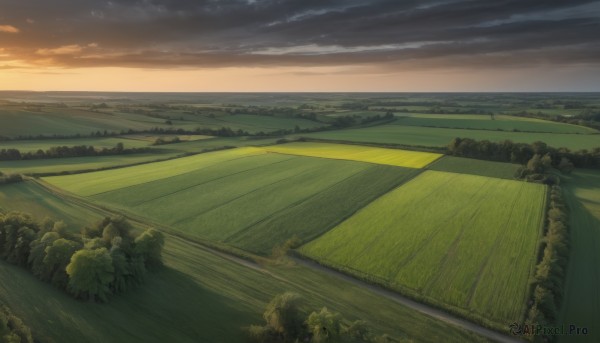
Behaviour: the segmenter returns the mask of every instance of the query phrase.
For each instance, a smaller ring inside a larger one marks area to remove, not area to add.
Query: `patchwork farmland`
[[[298,311],[303,331],[316,316],[339,323],[340,342],[517,342],[508,329],[511,323],[575,324],[597,331],[599,282],[596,271],[598,172],[587,169],[598,167],[599,131],[589,116],[600,103],[585,95],[572,95],[586,110],[564,109],[577,103],[557,95],[343,94],[154,94],[102,95],[102,105],[83,97],[64,95],[59,104],[52,96],[27,104],[28,95],[17,94],[0,105],[0,217],[0,301],[29,326],[38,342],[149,342],[170,340],[244,343],[270,326],[261,326],[264,308],[291,291],[305,299]],[[120,247],[125,231],[100,225],[107,217],[128,222],[136,233],[152,227],[165,238],[161,261],[132,292],[111,294],[104,304],[74,299],[36,274],[22,269],[41,264],[56,236],[75,243],[80,251],[102,252],[112,264],[105,271],[116,278],[135,271],[134,254],[126,258],[132,268],[121,268],[119,249],[135,251],[137,237]],[[68,150],[81,145],[92,145],[85,155],[68,155]],[[19,215],[26,225],[12,226],[13,210],[33,214]],[[33,258],[25,254],[14,267],[15,254],[36,246]],[[37,150],[58,151],[61,146],[66,153],[44,155]],[[559,342],[581,341],[565,335]],[[565,204],[561,198],[559,184],[565,191]],[[316,342],[307,334],[302,341]],[[598,337],[595,331],[582,339]]]
[[[303,241],[316,237],[375,198],[416,174],[419,170],[347,161],[268,153],[272,149],[241,148],[180,159],[177,169],[170,168],[172,161],[94,173],[68,176],[51,177],[44,179],[54,185],[105,204],[111,204],[132,213],[146,217],[201,238],[230,243],[238,247],[266,255],[276,245],[296,236]],[[322,148],[341,149],[336,145],[321,144]],[[363,148],[351,146],[344,150],[349,153],[353,148],[362,153]],[[307,151],[311,152],[318,146],[310,143]],[[410,156],[422,154],[427,158],[431,154],[410,152]],[[401,157],[405,152],[391,150]]]

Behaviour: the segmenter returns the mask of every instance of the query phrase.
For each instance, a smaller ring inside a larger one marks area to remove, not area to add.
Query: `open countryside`
[[[27,131],[27,120],[0,140],[0,239],[4,239],[0,299],[26,342],[29,333],[39,342],[148,342],[173,339],[180,341],[264,342],[272,327],[259,325],[273,306],[297,315],[301,334],[310,337],[316,318],[335,318],[334,330],[342,342],[451,342],[516,341],[510,330],[511,323],[576,323],[589,333],[559,338],[561,342],[585,342],[596,337],[600,312],[595,252],[597,224],[594,202],[600,192],[595,169],[600,168],[600,141],[595,120],[586,114],[597,105],[592,98],[577,98],[585,109],[577,122],[550,114],[521,115],[522,107],[491,110],[495,100],[482,101],[479,94],[448,107],[437,107],[450,101],[439,95],[363,95],[325,94],[309,98],[303,94],[210,96],[185,94],[173,105],[168,94],[154,96],[163,104],[148,103],[146,95],[108,96],[99,101],[63,94],[60,106],[51,104],[40,94],[16,93],[28,103],[6,100],[4,110],[40,111],[47,121],[57,121],[43,131]],[[105,263],[94,282],[103,282],[107,288],[90,287],[84,294],[67,273],[83,262],[82,256],[98,256],[94,269]],[[159,267],[149,268],[135,288],[117,288],[116,280],[129,280],[123,269],[136,273],[136,256],[159,259]],[[53,269],[54,278],[44,277],[44,263],[61,244],[74,250]],[[153,232],[154,255],[135,255],[143,232]],[[542,100],[525,97],[514,103],[529,107]],[[16,221],[34,229],[12,231]],[[563,99],[554,95],[543,98],[546,103]],[[31,251],[22,249],[21,241],[30,241]],[[102,122],[104,115],[119,119]],[[80,131],[82,120],[90,132]]]

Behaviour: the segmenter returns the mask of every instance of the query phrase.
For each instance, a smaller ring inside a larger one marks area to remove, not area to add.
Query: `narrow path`
[[[432,307],[405,297],[395,292],[390,291],[378,286],[365,282],[342,273],[328,268],[314,262],[308,261],[300,258],[290,257],[295,263],[313,269],[344,280],[345,281],[367,289],[372,292],[387,298],[393,301],[430,316],[444,322],[477,334],[496,342],[508,343],[525,342],[515,337],[511,337],[483,327]]]

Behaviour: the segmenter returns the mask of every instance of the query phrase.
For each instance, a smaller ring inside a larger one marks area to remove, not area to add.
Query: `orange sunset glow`
[[[559,91],[598,91],[600,78],[598,37],[600,7],[597,2],[583,1],[526,5],[519,2],[504,4],[458,1],[435,1],[411,4],[392,1],[326,1],[320,2],[231,0],[218,2],[202,1],[79,1],[75,4],[65,1],[5,1],[0,7],[0,90],[205,91]]]

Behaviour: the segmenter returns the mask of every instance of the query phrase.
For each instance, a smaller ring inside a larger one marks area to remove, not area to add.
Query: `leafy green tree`
[[[134,250],[135,254],[143,257],[146,263],[146,266],[157,266],[162,265],[162,249],[164,245],[164,238],[163,234],[155,229],[148,229],[135,239],[135,246]]]
[[[551,168],[552,166],[552,158],[550,154],[548,153],[546,153],[541,159],[541,163],[544,170],[547,170]]]
[[[113,246],[112,250],[111,248],[110,254],[112,261],[114,273],[114,279],[111,286],[113,293],[117,294],[126,292],[131,287],[137,283],[133,280],[133,276],[130,265],[125,254],[120,248]]]
[[[362,320],[357,320],[353,322],[348,326],[344,327],[342,332],[344,337],[346,337],[351,340],[365,342],[369,341],[370,337],[370,330],[368,326],[366,321]]]
[[[340,315],[337,313],[333,313],[324,307],[318,312],[312,312],[309,316],[306,322],[309,330],[312,334],[312,341],[315,343],[325,343],[340,342],[341,338],[341,332]]]
[[[86,299],[97,299],[106,302],[111,292],[109,286],[114,278],[114,269],[111,256],[106,248],[101,248],[93,250],[83,249],[76,252],[72,257],[70,263],[66,266],[66,271],[69,276],[69,289],[75,296]]]
[[[53,285],[64,289],[68,283],[68,276],[65,271],[66,267],[69,263],[72,255],[82,247],[80,243],[63,238],[61,238],[52,242],[52,244],[45,249],[45,256],[43,261],[45,268],[45,274],[50,275],[50,280]]]
[[[569,174],[574,170],[574,166],[572,162],[567,158],[566,157],[562,157],[558,165],[558,169],[564,174]]]
[[[46,248],[52,244],[56,240],[61,237],[55,232],[45,232],[42,237],[31,242],[30,247],[30,254],[28,260],[31,270],[34,275],[42,280],[49,280],[50,275],[44,275],[45,271],[44,259],[46,255]]]
[[[271,328],[286,341],[291,341],[301,335],[304,320],[300,309],[303,299],[296,293],[287,292],[276,296],[267,306],[263,315],[267,325]]]
[[[536,154],[528,161],[527,166],[527,170],[528,170],[533,173],[538,173],[542,172],[543,166],[542,168],[541,156],[538,154]]]
[[[109,223],[103,230],[102,234],[102,238],[107,245],[112,243],[112,240],[117,237],[120,237],[120,232],[118,228],[112,223]]]

